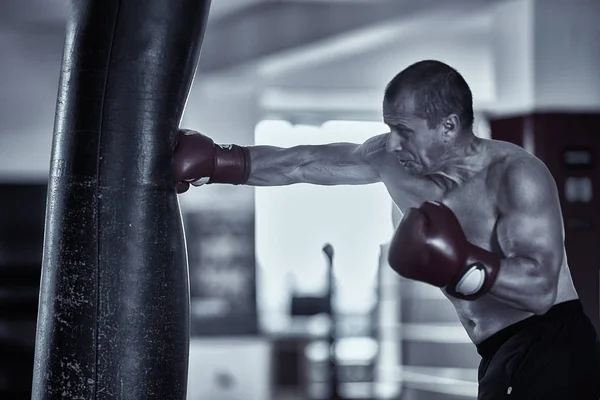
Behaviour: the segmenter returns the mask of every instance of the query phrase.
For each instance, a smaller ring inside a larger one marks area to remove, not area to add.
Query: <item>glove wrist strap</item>
[[[214,171],[209,183],[223,183],[239,185],[244,184],[248,181],[251,170],[249,148],[236,145],[216,145],[215,149],[215,158]]]

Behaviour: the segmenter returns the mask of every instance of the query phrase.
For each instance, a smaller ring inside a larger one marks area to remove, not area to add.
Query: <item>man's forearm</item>
[[[284,148],[272,146],[248,146],[250,156],[251,168],[249,178],[246,184],[252,186],[283,186],[300,182],[300,177],[299,173],[301,165],[306,162],[310,154],[303,146],[299,146],[290,148]]]
[[[357,144],[349,143],[332,143],[325,145],[303,145],[286,148],[282,148],[270,146],[255,146],[249,147],[251,170],[247,185],[258,186],[280,186],[298,183],[306,183],[320,185],[347,185],[368,184],[378,182],[380,179],[377,167],[370,164],[361,153]]]
[[[556,297],[556,282],[548,277],[548,272],[540,269],[548,266],[540,266],[535,260],[524,257],[512,257],[501,260],[501,264],[497,278],[489,293],[489,294],[502,302],[515,308],[530,312],[537,314],[543,314],[553,304]]]

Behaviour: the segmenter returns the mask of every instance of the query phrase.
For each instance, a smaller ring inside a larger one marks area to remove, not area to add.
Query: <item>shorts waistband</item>
[[[480,356],[484,357],[488,357],[496,353],[503,344],[510,338],[519,332],[536,324],[565,316],[570,316],[579,313],[583,313],[583,308],[580,300],[576,299],[554,305],[549,311],[542,315],[535,315],[508,326],[497,332],[476,346]]]

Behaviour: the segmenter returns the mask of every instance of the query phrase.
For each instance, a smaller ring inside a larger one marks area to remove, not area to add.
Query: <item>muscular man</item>
[[[449,66],[437,61],[422,61],[403,70],[386,87],[383,104],[383,118],[391,132],[372,137],[363,144],[342,143],[284,148],[265,146],[218,146],[210,138],[193,131],[182,131],[175,152],[175,175],[179,192],[187,191],[189,184],[217,183],[274,186],[308,183],[320,185],[353,185],[383,182],[404,217],[391,242],[389,260],[391,267],[403,276],[440,287],[456,309],[459,318],[482,358],[479,368],[479,399],[562,399],[597,400],[600,396],[600,347],[597,334],[583,310],[572,281],[565,253],[563,224],[556,184],[544,163],[519,147],[505,142],[477,138],[472,132],[473,116],[471,91],[461,75]]]

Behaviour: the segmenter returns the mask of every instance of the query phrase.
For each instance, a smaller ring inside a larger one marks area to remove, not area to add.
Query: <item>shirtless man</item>
[[[583,310],[572,281],[565,252],[563,221],[556,184],[544,164],[518,146],[503,142],[478,138],[472,133],[473,115],[471,91],[461,75],[447,64],[429,60],[414,64],[399,73],[386,87],[383,104],[383,118],[391,132],[370,138],[363,144],[340,143],[282,148],[267,146],[218,146],[210,138],[193,131],[181,131],[174,156],[175,174],[178,192],[186,191],[190,184],[223,183],[259,186],[277,186],[305,183],[321,185],[356,185],[383,182],[404,217],[391,242],[389,263],[400,275],[440,287],[456,309],[459,318],[482,358],[479,368],[479,399],[596,400],[600,398],[600,347],[597,334]]]

